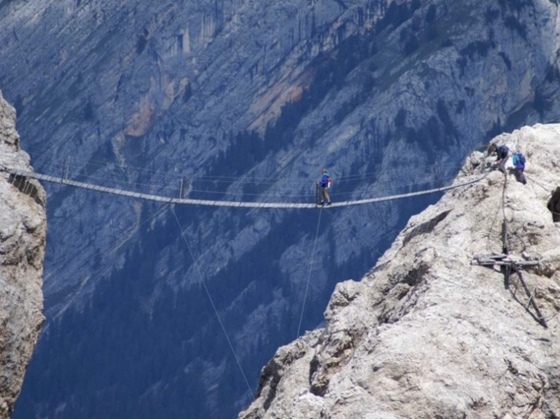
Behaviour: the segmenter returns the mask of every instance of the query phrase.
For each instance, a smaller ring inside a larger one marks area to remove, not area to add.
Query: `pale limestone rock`
[[[448,192],[439,202],[412,218],[373,270],[360,282],[349,281],[338,285],[325,313],[326,328],[311,332],[281,349],[263,370],[257,398],[240,417],[327,418],[556,418],[560,414],[560,297],[560,223],[553,220],[551,197],[560,185],[560,125],[537,125],[499,136],[492,141],[506,144],[513,150],[520,148],[527,158],[526,174],[529,180],[527,186],[517,182],[512,173],[505,177],[494,167],[495,157],[475,151],[465,164],[456,182],[487,173],[487,177],[474,185]],[[507,222],[509,252],[521,260],[540,261],[540,266],[527,268],[521,273],[549,328],[540,324],[518,277],[513,274],[508,289],[499,267],[489,268],[470,264],[476,254],[498,254],[503,252],[502,227],[504,216]]]
[[[42,281],[43,262],[45,247],[46,221],[45,205],[46,195],[39,183],[35,181],[17,183],[9,182],[9,176],[4,172],[0,172],[0,417],[9,418],[21,389],[26,369],[37,340],[44,319],[42,313],[43,306]],[[15,110],[5,102],[0,93],[0,169],[7,168],[31,170],[28,155],[19,149],[19,137],[15,129]]]

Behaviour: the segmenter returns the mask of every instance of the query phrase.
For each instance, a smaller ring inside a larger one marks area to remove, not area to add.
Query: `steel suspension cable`
[[[196,199],[184,198],[176,198],[165,196],[141,193],[114,188],[104,187],[99,185],[75,181],[70,179],[41,174],[40,173],[18,170],[9,169],[0,167],[0,171],[6,172],[16,177],[29,178],[33,178],[44,181],[117,195],[175,204],[203,205],[208,206],[234,207],[257,208],[314,209],[317,205],[309,203],[290,203],[282,202],[278,203],[270,202],[252,202]],[[487,173],[479,177],[450,186],[414,192],[401,194],[333,203],[331,208],[361,205],[406,198],[446,191],[474,184],[485,178]]]
[[[298,328],[297,337],[301,336],[300,335],[301,328],[306,302],[310,281],[316,249],[320,226],[321,218],[323,211],[322,207],[319,212],[318,221],[312,251],[311,258],[309,266],[309,272],[305,290],[302,308]]]
[[[210,292],[205,279],[200,268],[187,238],[184,232],[180,222],[175,212],[173,205],[170,205],[171,209],[180,231],[182,238],[186,245],[196,270],[202,282],[203,287],[210,302],[219,324],[222,330],[241,373],[243,377],[249,392],[254,398],[255,396],[239,359],[228,334]]]

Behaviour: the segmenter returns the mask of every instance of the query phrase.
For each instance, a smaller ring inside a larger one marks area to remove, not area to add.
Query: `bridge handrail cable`
[[[283,209],[314,209],[318,206],[314,203],[247,202],[238,201],[212,200],[181,198],[176,198],[151,194],[140,193],[131,191],[97,185],[28,171],[4,169],[4,171],[14,176],[36,179],[42,181],[64,185],[72,186],[77,188],[97,191],[115,195],[173,204],[195,205],[223,207],[260,208]],[[471,180],[448,186],[414,192],[366,199],[345,201],[331,204],[330,208],[354,206],[394,200],[436,193],[459,188],[476,183],[485,178],[487,174],[481,176]]]

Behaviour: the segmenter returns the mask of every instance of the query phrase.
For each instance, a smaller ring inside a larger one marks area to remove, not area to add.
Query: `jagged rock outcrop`
[[[450,191],[436,204],[412,218],[372,271],[360,282],[348,281],[338,285],[325,312],[326,327],[312,332],[280,349],[262,372],[257,399],[240,417],[307,418],[557,418],[560,414],[560,265],[560,230],[554,210],[559,200],[554,193],[560,185],[560,125],[538,125],[496,137],[494,141],[521,149],[528,159],[526,173],[530,181],[524,185],[492,168],[496,158],[477,151],[468,158],[457,180],[489,173],[482,181],[465,188]],[[505,237],[510,256],[521,261],[539,261],[538,266],[528,266],[521,272],[529,294],[516,274],[512,274],[507,285],[500,267],[484,267],[472,263],[475,254],[502,254]],[[547,329],[528,299],[533,298],[546,323]]]
[[[44,319],[42,312],[43,307],[42,278],[46,230],[45,193],[38,182],[19,179],[11,179],[6,172],[0,172],[0,417],[5,418],[9,417],[22,387],[23,379]],[[0,92],[0,168],[8,168],[30,170],[29,156],[19,148],[19,136],[15,128],[15,109],[6,103]]]

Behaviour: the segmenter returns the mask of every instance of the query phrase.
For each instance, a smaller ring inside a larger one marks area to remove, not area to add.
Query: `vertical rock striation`
[[[19,179],[11,179],[5,172],[0,172],[0,417],[5,418],[9,417],[20,392],[27,366],[38,338],[43,319],[42,311],[43,307],[42,278],[46,228],[45,193],[38,182]],[[19,136],[15,129],[15,109],[5,102],[0,93],[0,167],[20,168],[30,171],[29,156],[19,148]]]
[[[310,332],[280,349],[263,370],[256,401],[239,416],[247,418],[556,418],[560,415],[560,253],[560,235],[557,211],[560,181],[560,125],[537,125],[497,137],[494,141],[521,149],[528,158],[526,173],[529,180],[527,186],[517,182],[511,172],[505,178],[494,166],[495,158],[476,151],[468,159],[457,179],[487,173],[487,177],[475,185],[449,192],[436,204],[412,218],[372,271],[360,282],[348,281],[338,285],[325,312],[326,328]],[[485,267],[472,262],[477,254],[502,254],[505,237],[510,257],[522,262],[539,262],[534,266],[526,266],[521,278],[513,273],[507,281],[499,266]],[[538,312],[531,304],[530,297],[534,299]]]

